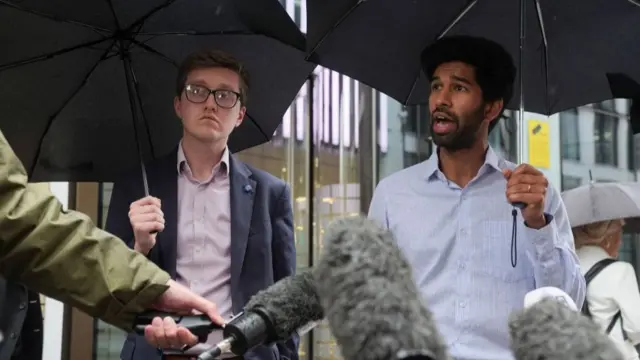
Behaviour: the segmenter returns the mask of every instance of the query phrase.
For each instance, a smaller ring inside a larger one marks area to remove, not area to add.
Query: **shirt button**
[[[466,230],[465,229],[461,229],[460,232],[462,235],[466,234]]]
[[[466,267],[466,265],[465,264],[461,262],[459,265],[460,270],[461,269],[465,269]]]
[[[24,310],[26,308],[26,304],[24,303],[20,303],[19,305],[19,309],[22,310]]]
[[[460,302],[459,306],[462,308],[465,308],[466,306],[466,302],[462,301],[464,302]]]
[[[11,332],[13,333],[10,333],[10,337],[11,339],[15,339],[17,338],[17,334],[15,332]]]

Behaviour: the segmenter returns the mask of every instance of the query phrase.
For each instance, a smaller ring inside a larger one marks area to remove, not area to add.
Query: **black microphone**
[[[223,340],[215,346],[199,355],[198,360],[211,360],[225,353],[231,353],[240,356],[257,346],[286,340],[297,334],[302,335],[314,327],[314,322],[323,319],[324,313],[316,293],[312,275],[310,271],[305,271],[283,279],[259,292],[249,300],[242,313],[236,316],[223,327]]]
[[[142,335],[144,335],[144,330],[146,326],[150,325],[155,317],[159,317],[163,319],[169,317],[173,319],[176,324],[187,329],[198,338],[201,343],[206,342],[208,336],[213,330],[222,329],[222,327],[211,320],[208,316],[203,314],[195,315],[181,315],[173,313],[154,311],[146,311],[136,317],[133,328],[135,333]],[[183,351],[189,350],[188,348],[180,350]]]
[[[512,313],[509,323],[511,342],[511,348],[516,360],[623,360],[624,358],[614,344],[599,326],[595,322],[552,297],[547,297],[521,311]]]
[[[332,334],[336,340],[345,360],[442,360],[449,359],[446,346],[440,333],[436,328],[432,313],[426,309],[412,275],[412,268],[398,247],[392,234],[373,221],[359,216],[336,220],[325,232],[322,257],[314,269],[315,285]]]

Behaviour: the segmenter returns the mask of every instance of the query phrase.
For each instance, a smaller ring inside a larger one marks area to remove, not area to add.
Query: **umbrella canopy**
[[[146,160],[161,156],[175,148],[182,134],[181,124],[173,109],[176,85],[177,66],[187,54],[196,50],[215,49],[226,51],[244,63],[251,76],[247,114],[244,123],[230,136],[231,151],[239,151],[268,141],[282,120],[282,116],[316,65],[305,61],[305,38],[277,0],[106,0],[44,0],[40,1],[0,0],[0,38],[3,45],[0,60],[0,127],[29,172],[30,181],[111,181],[121,172],[139,164],[139,151]]]
[[[631,99],[631,105],[629,111],[629,120],[633,133],[636,134],[640,133],[640,84],[625,74],[616,73],[606,74],[612,91],[613,98],[624,98]]]
[[[618,219],[626,219],[625,230],[635,232],[640,232],[640,183],[632,182],[608,182],[604,183],[594,183],[582,186],[563,192],[562,197],[568,213],[571,227],[575,227],[602,221]]]
[[[524,65],[524,110],[548,115],[586,104],[613,98],[606,74],[610,72],[623,73],[636,80],[640,80],[640,66],[636,63],[640,55],[640,44],[635,37],[640,18],[640,7],[637,1],[617,0],[590,0],[577,3],[572,0],[539,1],[465,0],[434,1],[392,0],[307,0],[308,18],[308,48],[310,60],[342,73],[371,86],[405,104],[427,103],[429,87],[420,65],[420,54],[424,48],[442,36],[453,35],[470,35],[488,38],[504,45],[518,65],[520,54],[520,4],[524,4],[524,46],[522,50]],[[511,109],[520,109],[520,92],[516,87],[512,101],[506,106]]]

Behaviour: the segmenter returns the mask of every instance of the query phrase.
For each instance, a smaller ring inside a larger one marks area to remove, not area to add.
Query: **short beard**
[[[443,135],[436,134],[433,130],[433,116],[431,116],[431,122],[429,128],[433,142],[438,146],[452,152],[469,149],[473,147],[476,143],[479,135],[479,129],[481,128],[484,117],[484,103],[470,114],[464,116],[465,121],[461,122],[458,117],[454,118],[458,126],[455,132],[449,134]]]

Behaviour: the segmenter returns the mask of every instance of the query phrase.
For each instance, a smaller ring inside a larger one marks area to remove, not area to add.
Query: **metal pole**
[[[307,214],[306,225],[308,236],[308,256],[309,268],[313,267],[314,261],[314,246],[317,239],[314,238],[315,209],[315,173],[314,169],[315,165],[315,148],[314,117],[314,92],[315,78],[316,74],[312,73],[309,77],[307,83],[308,109],[308,121],[305,122],[305,142],[307,153],[306,163],[307,181],[306,197],[307,201]],[[307,359],[314,359],[314,335],[315,331],[311,331],[307,333],[308,345],[307,343],[308,352]]]
[[[380,129],[379,118],[379,103],[378,99],[379,93],[373,88],[371,88],[371,131],[370,136],[372,137],[370,150],[372,155],[371,158],[371,165],[372,167],[370,189],[367,193],[371,195],[367,202],[369,203],[374,192],[378,181],[378,167],[379,163],[378,144],[378,135],[379,131],[386,131],[386,129]]]
[[[525,59],[524,53],[525,39],[525,31],[526,7],[525,0],[520,0],[520,33],[519,56],[519,80],[520,104],[518,120],[516,124],[516,130],[518,135],[517,140],[517,160],[519,164],[523,163],[527,160],[525,156],[526,152],[525,144],[527,131],[524,116],[524,81]]]
[[[144,163],[144,159],[141,146],[140,144],[138,124],[139,124],[138,114],[136,106],[136,97],[130,55],[125,45],[121,42],[121,48],[120,55],[123,62],[124,70],[126,79],[127,89],[130,105],[134,130],[135,140],[140,162],[145,196],[149,196],[149,189],[146,170]]]

